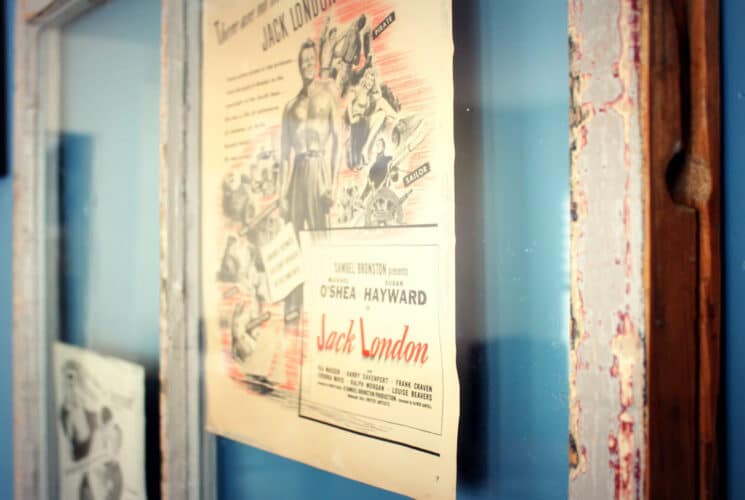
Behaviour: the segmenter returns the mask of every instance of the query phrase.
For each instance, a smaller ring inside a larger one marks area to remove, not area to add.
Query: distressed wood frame
[[[216,499],[215,438],[203,429],[203,408],[201,338],[200,222],[201,78],[201,1],[183,0],[163,0],[162,28],[161,127],[161,354],[160,358],[161,400],[161,436],[163,456],[163,497],[173,499]]]
[[[49,0],[42,9],[25,11],[23,2],[15,11],[15,43],[13,141],[13,373],[14,490],[16,498],[51,498],[57,495],[57,488],[54,429],[48,419],[51,402],[51,345],[57,337],[57,312],[50,306],[56,295],[50,284],[55,282],[56,256],[48,252],[47,243],[57,237],[48,233],[46,222],[51,204],[44,201],[56,192],[53,176],[47,176],[47,164],[54,164],[57,143],[53,134],[58,130],[61,56],[59,52],[59,39],[61,26],[99,4],[102,0]],[[52,137],[44,136],[48,130],[52,132]]]
[[[628,0],[571,0],[569,6],[571,109],[570,117],[571,221],[570,274],[571,298],[570,391],[570,498],[644,498],[646,462],[645,339],[647,314],[645,272],[646,240],[643,134],[641,99],[642,84],[639,37],[643,34],[640,7]]]
[[[162,4],[161,165],[161,334],[161,430],[163,449],[163,493],[166,498],[214,498],[214,439],[203,431],[201,392],[199,265],[199,186],[201,9],[199,3],[186,0],[164,0]],[[17,9],[15,21],[14,116],[14,226],[13,247],[14,271],[13,307],[14,353],[14,444],[15,494],[17,498],[50,498],[55,495],[56,475],[54,428],[49,426],[51,344],[57,336],[55,311],[50,307],[56,296],[50,284],[56,264],[54,255],[49,255],[45,220],[55,186],[45,177],[46,164],[55,162],[56,138],[45,136],[45,131],[58,129],[60,59],[59,48],[60,27],[99,4],[101,0],[50,0],[40,10]],[[39,62],[42,55],[42,32],[48,40],[45,61]]]
[[[649,179],[649,302],[650,306],[647,375],[649,463],[647,492],[650,498],[720,498],[718,417],[720,384],[721,285],[720,210],[721,182],[720,147],[719,0],[669,0],[648,4],[646,20],[649,31],[648,68],[644,79],[648,88],[644,97],[647,163]]]
[[[718,442],[721,266],[720,250],[719,0],[569,0],[571,108],[571,258],[570,269],[572,328],[570,359],[570,498],[650,498],[709,499],[721,495],[718,468]]]
[[[719,381],[718,154],[718,1],[694,0],[682,23],[688,25],[692,58],[689,76],[706,82],[692,108],[691,130],[674,132],[670,144],[653,142],[672,110],[658,109],[651,115],[653,99],[677,73],[653,73],[667,47],[652,43],[665,28],[652,0],[569,0],[572,110],[571,120],[572,208],[571,248],[572,340],[570,358],[570,498],[654,498],[654,492],[665,492],[671,476],[692,468],[695,481],[684,490],[687,498],[712,498],[717,494],[717,412]],[[201,1],[162,0],[161,195],[161,418],[164,498],[215,498],[214,440],[202,426],[199,252],[201,57]],[[48,420],[50,347],[54,331],[46,286],[50,269],[44,236],[47,191],[44,119],[54,124],[55,110],[43,108],[42,77],[58,83],[59,55],[52,48],[41,64],[41,33],[58,37],[59,26],[99,3],[95,0],[50,0],[49,6],[37,12],[16,12],[14,91],[13,374],[15,495],[19,498],[50,498],[56,489]],[[702,161],[711,176],[711,190],[701,193],[686,179],[672,199],[707,220],[708,233],[700,231],[692,274],[698,283],[693,348],[684,353],[697,368],[676,373],[691,378],[695,393],[674,394],[680,401],[665,400],[665,380],[655,367],[657,343],[666,333],[664,292],[652,301],[653,290],[665,290],[665,276],[652,272],[663,246],[653,246],[662,233],[652,223],[668,221],[655,201],[665,192],[660,180],[677,154],[675,136],[680,135],[686,149],[682,172],[694,175]],[[657,466],[650,445],[658,440],[657,427],[668,422],[686,429],[691,424],[668,418],[663,408],[679,408],[682,400],[694,425],[695,464],[665,470]]]

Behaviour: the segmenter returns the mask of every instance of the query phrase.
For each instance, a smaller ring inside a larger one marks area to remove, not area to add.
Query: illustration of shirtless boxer
[[[298,62],[303,84],[297,96],[287,103],[282,119],[281,158],[282,166],[281,193],[287,214],[296,232],[306,229],[312,230],[328,228],[328,213],[333,201],[332,194],[334,189],[339,145],[337,99],[331,82],[315,80],[317,52],[315,43],[309,39],[300,48]],[[286,321],[291,321],[299,315],[301,286],[288,297],[285,317]]]

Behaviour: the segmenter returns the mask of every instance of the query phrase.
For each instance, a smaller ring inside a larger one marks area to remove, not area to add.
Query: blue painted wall
[[[745,183],[745,67],[742,60],[745,49],[745,32],[742,28],[742,22],[745,18],[745,3],[740,0],[722,0],[722,79],[724,190],[724,294],[725,298],[724,321],[725,348],[724,365],[724,384],[726,431],[725,469],[727,492],[727,497],[732,500],[745,498],[745,393],[743,386],[745,379],[745,273]]]
[[[0,179],[0,429],[4,429],[0,433],[0,498],[7,499],[12,498],[13,490],[13,473],[12,466],[13,462],[12,373],[12,178],[10,174]],[[8,145],[7,158],[0,158],[0,161],[6,161],[10,170],[12,151],[12,133],[10,123],[12,112],[13,23],[15,0],[5,0],[3,7],[5,11],[6,83],[7,92],[5,96],[8,124],[6,138]]]
[[[463,354],[461,388],[470,394],[464,400],[461,452],[463,473],[457,491],[460,499],[566,499],[568,484],[568,319],[569,111],[567,23],[567,2],[552,0],[476,0],[455,3],[456,44],[456,202],[458,273],[476,269],[473,280],[461,280],[458,287],[459,305],[471,309],[478,318],[459,316],[457,333]],[[397,496],[220,438],[218,444],[219,498],[355,498],[359,500],[393,498]]]
[[[504,495],[513,487],[502,481],[522,462],[524,471],[546,469],[539,484],[522,485],[535,496],[542,492],[552,492],[547,498],[564,496],[565,488],[565,375],[563,316],[562,301],[546,303],[531,296],[530,290],[537,284],[550,286],[552,295],[561,294],[566,287],[559,268],[564,261],[563,215],[556,217],[556,227],[542,227],[541,218],[552,211],[564,212],[561,185],[566,171],[566,96],[562,95],[566,76],[565,35],[563,2],[511,2],[506,14],[496,17],[484,0],[484,42],[496,43],[494,53],[481,55],[484,86],[494,89],[485,91],[484,125],[506,135],[493,134],[494,143],[485,147],[484,154],[496,159],[487,175],[491,182],[513,187],[491,201],[495,216],[486,245],[491,249],[508,248],[492,265],[489,301],[500,306],[489,321],[491,336],[497,339],[546,337],[545,341],[509,348],[506,340],[498,341],[486,356],[495,371],[490,374],[492,389],[500,396],[489,405],[494,424],[486,436],[493,450],[488,453],[493,485],[474,489]],[[725,308],[725,408],[727,437],[726,464],[728,499],[745,498],[745,397],[741,388],[745,375],[745,307],[745,227],[740,219],[745,212],[745,140],[745,69],[740,58],[745,49],[745,35],[738,23],[745,18],[745,4],[739,0],[723,0],[723,73],[726,303]],[[321,485],[331,497],[353,492],[357,498],[386,498],[387,494],[291,462],[226,441],[220,443],[222,498],[248,497],[263,498],[283,493],[285,498],[313,497]],[[12,498],[12,423],[11,260],[12,178],[0,178],[0,429],[0,498]],[[5,0],[8,93],[6,97],[10,117],[12,101],[12,27],[14,0]],[[533,373],[527,399],[516,398],[508,363],[517,364],[525,362],[522,373]],[[550,445],[547,457],[538,456],[523,440],[527,429],[544,437],[557,429],[558,437]],[[510,206],[530,209],[523,228],[510,224],[503,215]],[[516,401],[529,411],[524,422],[497,413]],[[519,445],[499,444],[499,434],[514,429]],[[502,165],[507,161],[516,161],[525,166],[524,172],[509,174]],[[495,460],[501,453],[518,455],[512,464]],[[528,185],[543,190],[537,198],[529,198]],[[515,483],[529,483],[535,479],[516,474]],[[518,129],[509,130],[514,119],[518,119]],[[531,313],[521,325],[520,314]],[[504,95],[515,96],[514,100],[499,100]],[[547,175],[547,182],[530,182]],[[480,492],[474,491],[464,497],[478,497]],[[542,405],[529,406],[534,400],[543,401]],[[552,371],[544,367],[556,364]]]

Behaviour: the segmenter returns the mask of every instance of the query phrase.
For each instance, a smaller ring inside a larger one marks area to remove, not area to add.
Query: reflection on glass
[[[566,497],[568,476],[568,188],[569,184],[568,119],[569,95],[566,3],[547,0],[517,2],[474,0],[454,2],[456,158],[457,308],[458,360],[461,385],[461,422],[459,440],[459,498],[549,499]],[[335,498],[380,499],[398,496],[218,437],[218,492],[220,498]]]
[[[50,141],[47,170],[50,193],[47,200],[51,238],[49,263],[58,263],[59,289],[52,291],[59,317],[49,326],[52,333],[57,329],[61,340],[144,365],[147,373],[147,422],[149,497],[156,498],[159,490],[158,387],[160,277],[159,244],[159,197],[160,3],[147,0],[109,0],[63,26],[60,37],[47,36],[47,53],[58,53],[61,61],[59,110],[48,102],[47,116]]]

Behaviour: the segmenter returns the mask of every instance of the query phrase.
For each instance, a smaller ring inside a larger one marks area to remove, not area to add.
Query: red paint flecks
[[[631,40],[633,60],[635,64],[640,64],[641,60],[641,8],[639,4],[639,0],[628,0],[630,12],[629,19],[629,26],[631,30]]]
[[[582,0],[569,0],[570,53],[572,69],[570,81],[572,102],[571,114],[572,206],[574,216],[572,228],[572,264],[571,268],[573,344],[570,359],[571,432],[581,450],[579,399],[588,395],[577,393],[577,379],[581,376],[593,381],[600,375],[618,383],[618,393],[607,402],[618,416],[599,435],[607,437],[608,466],[613,476],[613,497],[619,499],[638,498],[642,489],[642,440],[640,436],[644,402],[634,393],[641,394],[638,384],[643,384],[644,344],[638,330],[642,315],[638,310],[638,304],[631,303],[632,291],[639,289],[641,245],[636,240],[642,229],[636,208],[639,201],[639,186],[633,182],[639,175],[638,112],[640,45],[640,2],[636,0],[617,0],[600,10],[617,13],[606,34],[594,34],[594,39],[587,43],[589,17]],[[613,194],[620,207],[614,214],[614,222],[622,236],[616,251],[609,256],[616,266],[622,266],[622,274],[612,281],[612,293],[619,301],[610,307],[590,300],[585,304],[581,289],[586,285],[583,274],[587,274],[587,282],[597,283],[598,276],[589,273],[586,263],[589,252],[604,250],[589,242],[586,220],[599,214],[589,214],[588,197],[587,174],[599,159],[585,151],[591,134],[605,125],[595,125],[593,118],[602,112],[607,120],[622,121],[623,140],[620,146],[608,152],[621,160],[611,166],[626,171],[624,181]],[[587,441],[592,463],[601,469],[587,471],[593,483],[608,472],[598,460],[604,446],[602,440]],[[596,83],[614,89],[613,94],[600,101],[585,93],[587,88],[595,88]],[[601,44],[614,51],[614,60],[601,66],[593,59]],[[586,306],[595,317],[591,325],[586,322]],[[597,498],[609,496],[598,483]],[[571,477],[574,481],[582,474],[572,469]],[[593,356],[581,356],[587,350]]]
[[[626,414],[619,417],[620,423],[619,436],[609,434],[608,443],[609,457],[609,466],[614,474],[614,499],[625,499],[638,498],[639,490],[638,483],[640,464],[639,459],[640,455],[638,448],[633,453],[634,427],[633,423]]]
[[[618,312],[618,322],[615,335],[611,343],[611,349],[613,353],[613,364],[610,371],[610,376],[619,380],[619,400],[621,407],[618,418],[618,434],[609,439],[609,450],[611,457],[609,464],[614,475],[615,494],[614,498],[619,499],[633,498],[639,490],[638,482],[640,466],[639,459],[639,449],[635,441],[634,430],[634,421],[630,411],[634,404],[634,371],[637,361],[638,353],[641,348],[641,341],[628,312]]]

